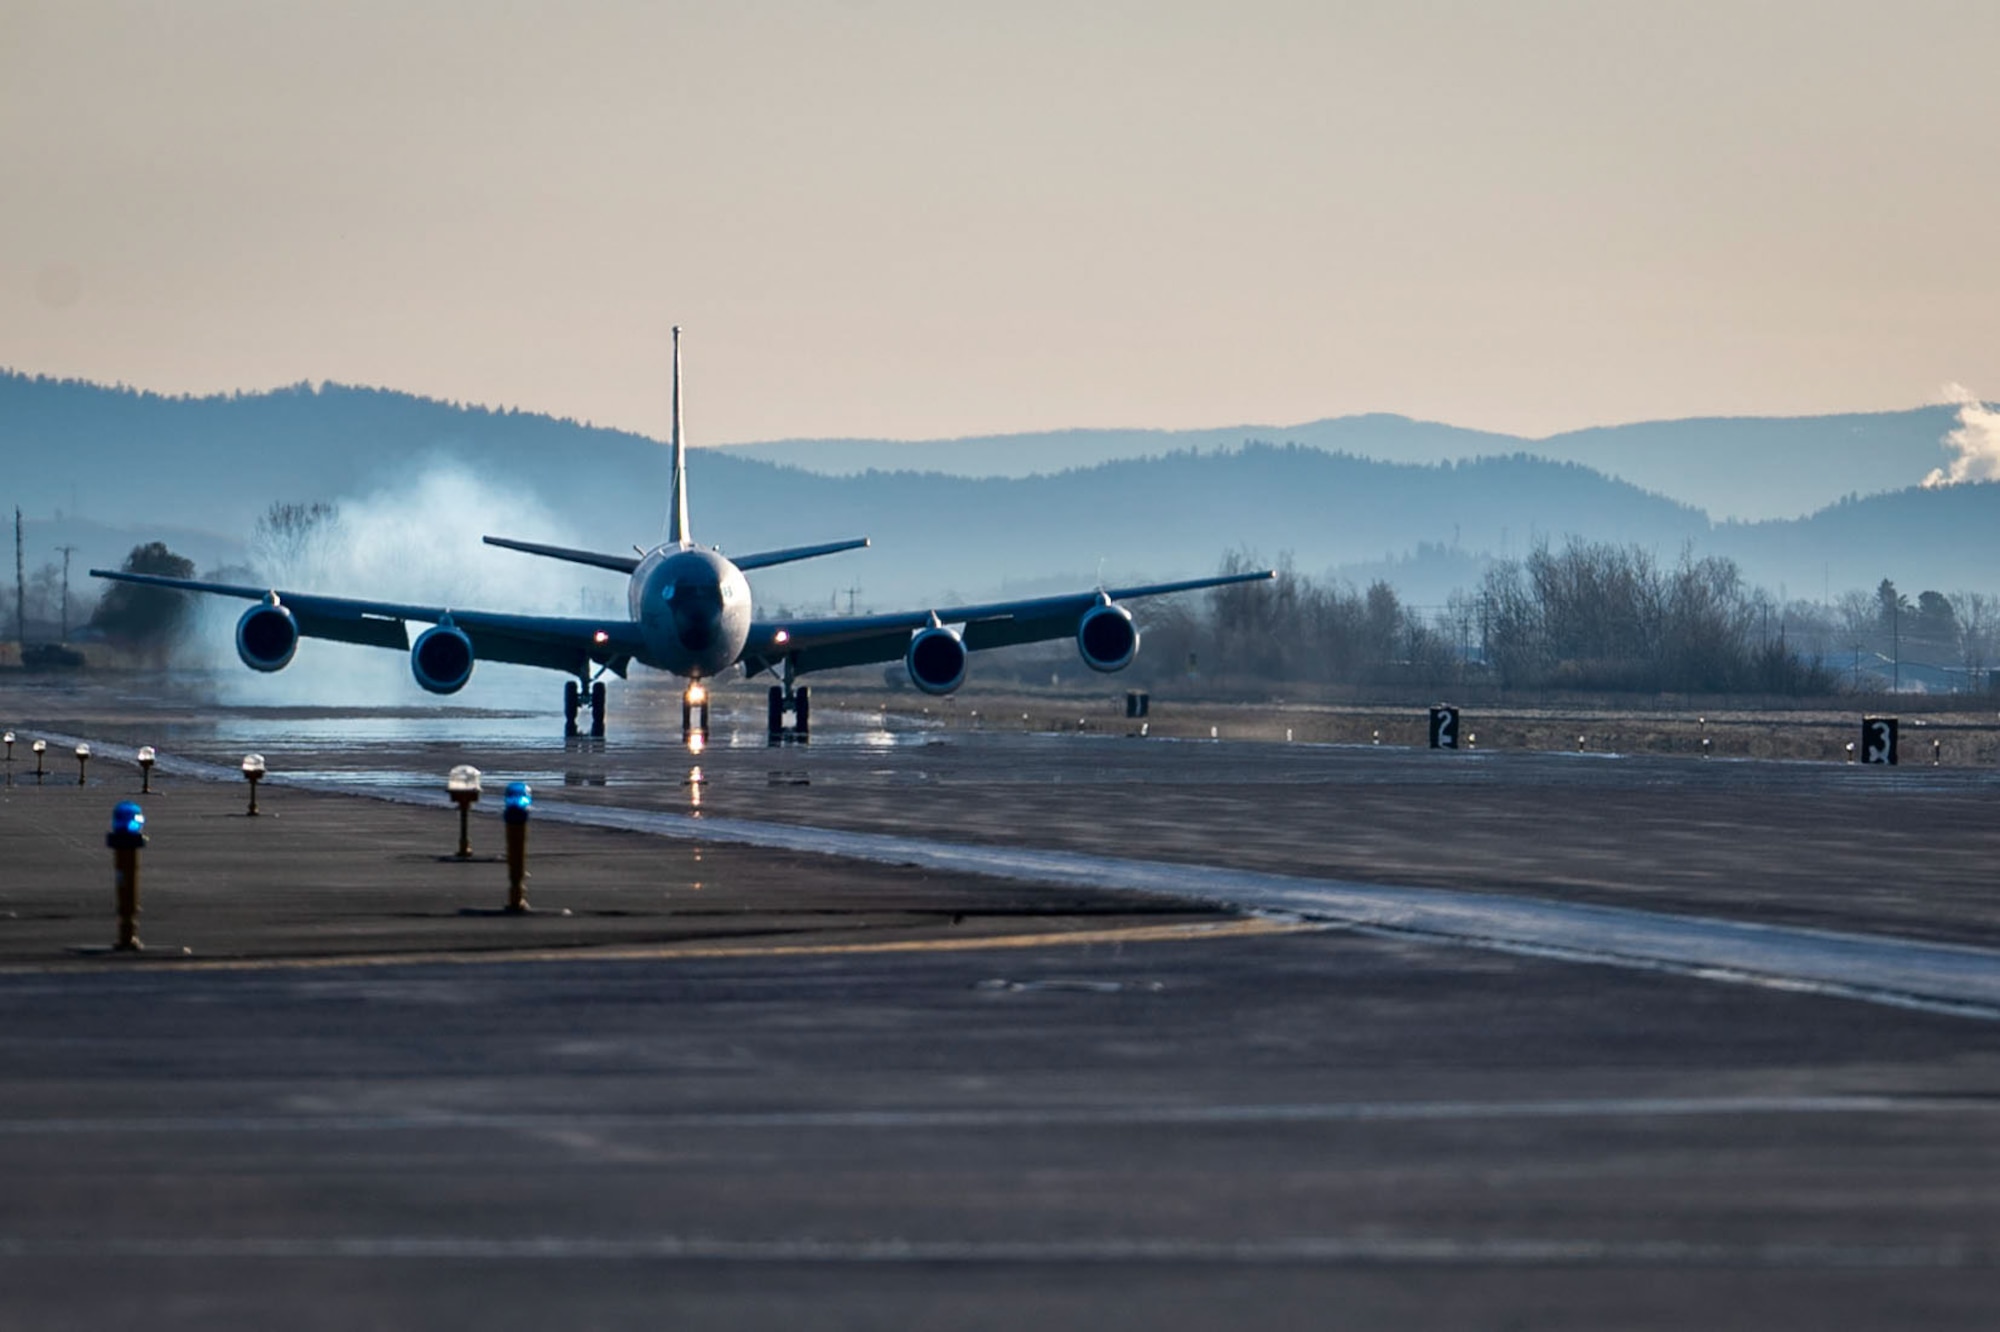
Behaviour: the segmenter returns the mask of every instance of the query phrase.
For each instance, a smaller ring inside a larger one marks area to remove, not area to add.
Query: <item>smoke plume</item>
[[[1964,483],[2000,480],[2000,412],[1989,407],[1961,385],[1951,384],[1945,390],[1946,400],[1958,404],[1958,426],[1943,438],[1940,445],[1958,454],[1947,467],[1933,470],[1922,483],[1925,488],[1936,488]]]
[[[432,458],[393,486],[337,500],[314,514],[307,505],[275,508],[249,543],[255,574],[246,581],[294,592],[516,613],[566,614],[622,612],[624,587],[619,576],[486,546],[479,538],[488,533],[563,545],[592,545],[561,525],[534,495],[486,477],[454,458]],[[302,641],[292,666],[268,675],[245,670],[236,659],[232,634],[243,603],[203,598],[199,636],[226,702],[241,704],[346,706],[439,703],[476,707],[553,706],[561,685],[548,672],[481,661],[468,688],[446,700],[427,695],[414,684],[405,654],[310,639]],[[597,544],[618,544],[609,534],[593,534]]]

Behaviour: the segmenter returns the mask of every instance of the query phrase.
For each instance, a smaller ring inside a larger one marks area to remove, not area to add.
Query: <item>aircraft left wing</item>
[[[643,646],[636,625],[620,617],[597,619],[519,615],[326,596],[255,587],[92,569],[91,577],[260,602],[272,597],[293,615],[301,636],[406,650],[410,645],[405,623],[435,624],[447,618],[471,639],[476,659],[543,667],[580,675],[593,663],[607,666],[621,676]]]
[[[778,667],[789,656],[797,673],[897,660],[907,651],[912,633],[933,624],[964,625],[962,641],[970,651],[1063,638],[1075,634],[1082,614],[1101,602],[1131,600],[1276,578],[1275,570],[1264,571],[1021,600],[859,617],[838,617],[754,622],[741,660],[747,675]]]

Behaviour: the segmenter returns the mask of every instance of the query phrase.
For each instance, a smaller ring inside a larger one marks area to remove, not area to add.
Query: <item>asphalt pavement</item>
[[[1989,949],[1990,773],[1519,755],[860,729],[777,750],[726,733],[697,755],[657,727],[583,747],[538,734],[545,717],[426,718],[168,714],[129,694],[15,699],[16,729],[162,746],[144,873],[143,956],[109,956],[112,895],[103,824],[139,776],[119,762],[0,789],[0,1325],[30,1327],[353,1325],[1192,1327],[1292,1324],[1498,1328],[1991,1326],[2000,1302],[2000,1027],[1993,1019],[1634,964],[1267,913],[1165,893],[1007,878],[1008,856],[1044,852],[1670,914]],[[497,819],[474,818],[475,858],[459,864],[441,773],[458,757],[575,808],[891,836],[993,851],[987,874],[547,820],[531,828],[531,917],[506,917]],[[226,765],[252,744],[273,764],[255,821]]]

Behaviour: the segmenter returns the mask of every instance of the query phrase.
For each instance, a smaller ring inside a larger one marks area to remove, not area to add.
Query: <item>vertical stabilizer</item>
[[[666,541],[670,545],[684,546],[691,543],[688,514],[685,447],[682,416],[680,326],[673,327],[672,433],[671,437],[672,459],[672,489]]]

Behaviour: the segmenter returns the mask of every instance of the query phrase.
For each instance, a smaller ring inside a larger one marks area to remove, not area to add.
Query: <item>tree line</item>
[[[1830,604],[1783,600],[1747,583],[1733,559],[1684,552],[1669,564],[1640,546],[1572,539],[1561,547],[1539,542],[1525,559],[1491,563],[1476,588],[1455,593],[1442,608],[1411,607],[1386,580],[1362,586],[1305,576],[1283,559],[1275,581],[1217,588],[1205,598],[1146,610],[1147,675],[1153,679],[1185,671],[1211,679],[1330,685],[1443,686],[1478,682],[1508,689],[1644,693],[1745,693],[1810,696],[1877,687],[1892,662],[1928,661],[1949,667],[1963,687],[1987,688],[2000,626],[2000,599],[1978,593],[1901,595],[1887,579],[1873,593],[1853,592]],[[1236,573],[1263,567],[1249,552],[1236,552],[1223,559],[1221,572]]]

